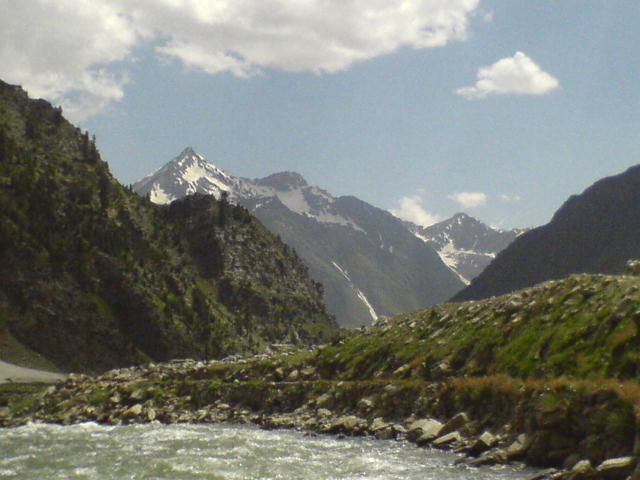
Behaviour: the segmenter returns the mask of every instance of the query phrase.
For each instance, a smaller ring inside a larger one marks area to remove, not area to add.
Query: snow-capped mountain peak
[[[430,245],[438,252],[444,263],[456,273],[463,282],[467,284],[485,268],[495,257],[499,252],[507,246],[526,229],[502,230],[490,227],[477,219],[465,213],[460,212],[448,219],[425,228],[412,224],[408,224],[409,228],[416,236]]]
[[[198,192],[212,195],[219,199],[221,192],[231,192],[239,184],[239,179],[228,174],[211,163],[207,162],[203,156],[194,151],[192,147],[187,147],[176,157],[162,167],[133,185],[135,191],[144,194],[148,194],[154,203],[164,204],[187,195]]]
[[[154,203],[167,203],[195,192],[213,195],[218,198],[225,191],[229,202],[244,206],[268,228],[296,250],[308,265],[314,278],[324,284],[328,309],[342,325],[358,326],[370,323],[379,316],[387,316],[428,306],[447,299],[463,286],[431,247],[421,242],[397,219],[388,213],[353,197],[334,197],[322,188],[308,184],[300,174],[293,172],[282,172],[254,180],[235,176],[209,163],[191,148],[187,148],[177,157],[133,186],[135,191],[150,198]]]
[[[229,174],[208,161],[189,146],[179,155],[162,167],[135,184],[132,188],[142,195],[149,195],[152,202],[163,204],[196,192],[212,195],[219,199],[222,192],[227,192],[230,202],[243,204],[253,211],[265,205],[269,201],[277,200],[290,211],[321,223],[345,226],[358,231],[364,231],[354,220],[339,212],[336,206],[336,199],[324,190],[316,186],[310,186],[299,173],[289,171],[277,173],[261,179],[251,180]]]

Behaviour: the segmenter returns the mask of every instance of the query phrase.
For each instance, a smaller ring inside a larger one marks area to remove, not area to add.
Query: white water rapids
[[[333,436],[308,437],[298,431],[263,431],[252,426],[183,424],[175,425],[148,424],[129,426],[106,426],[87,423],[73,426],[33,424],[15,428],[0,429],[0,478],[27,480],[80,479],[95,480],[118,479],[191,480],[314,479],[445,480],[465,479],[484,480],[526,479],[534,471],[511,467],[473,468],[453,465],[454,454],[418,448],[409,443],[361,438],[339,439]]]

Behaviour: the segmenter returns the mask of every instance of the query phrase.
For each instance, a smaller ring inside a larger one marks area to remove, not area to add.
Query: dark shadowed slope
[[[310,343],[327,341],[337,327],[323,307],[320,287],[310,277],[296,254],[259,223],[245,208],[204,196],[190,196],[170,206],[158,207],[117,183],[100,157],[94,141],[64,119],[61,111],[42,100],[32,100],[19,88],[0,82],[0,337],[44,357],[61,369],[92,370],[181,357],[206,358],[241,351],[257,351],[272,342]],[[0,350],[0,359],[8,354]]]
[[[499,254],[493,262],[465,289],[453,297],[454,301],[477,299],[498,295],[536,284],[546,280],[560,278],[573,273],[622,273],[627,259],[640,257],[640,166],[635,166],[621,174],[600,180],[579,195],[569,198],[548,224],[525,233]]]

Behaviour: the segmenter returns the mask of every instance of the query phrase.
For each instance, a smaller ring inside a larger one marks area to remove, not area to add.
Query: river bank
[[[369,435],[384,439],[405,438],[419,445],[465,452],[468,464],[477,465],[521,461],[533,466],[554,469],[539,478],[596,479],[640,479],[636,466],[640,445],[640,297],[640,278],[636,276],[576,275],[480,302],[451,303],[381,321],[357,332],[346,332],[331,344],[309,350],[296,350],[284,345],[273,345],[267,354],[203,362],[188,360],[109,371],[97,377],[75,375],[39,393],[0,390],[0,424],[8,426],[34,421],[68,424],[91,421],[107,424],[240,422],[257,424],[264,428],[296,428],[311,432],[350,436]]]
[[[464,461],[470,465],[504,464],[517,461],[550,469],[535,477],[553,479],[626,479],[634,473],[637,452],[636,419],[630,395],[623,384],[591,385],[585,382],[523,382],[503,376],[430,382],[396,379],[361,381],[333,381],[322,379],[314,368],[285,368],[271,358],[262,356],[211,362],[184,361],[114,370],[97,377],[74,375],[0,412],[0,423],[4,426],[41,422],[67,425],[90,421],[113,425],[161,422],[166,424],[235,422],[256,424],[265,429],[288,428],[346,436],[372,436],[382,439],[404,439],[422,446],[452,450],[466,454]]]

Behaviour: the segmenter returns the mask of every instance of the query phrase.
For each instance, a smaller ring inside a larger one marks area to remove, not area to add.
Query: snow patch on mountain
[[[340,272],[347,281],[356,294],[356,295],[364,304],[367,308],[371,317],[373,322],[374,322],[379,318],[375,310],[362,291],[354,284],[349,275],[347,271],[334,261],[332,261],[333,266]]]
[[[158,204],[167,204],[171,202],[176,199],[174,196],[164,191],[158,183],[154,183],[150,192],[149,193],[149,197],[152,202]]]
[[[295,213],[302,215],[310,211],[310,207],[306,201],[303,194],[301,190],[297,189],[294,189],[289,191],[275,191],[274,193],[279,199],[287,208]]]

